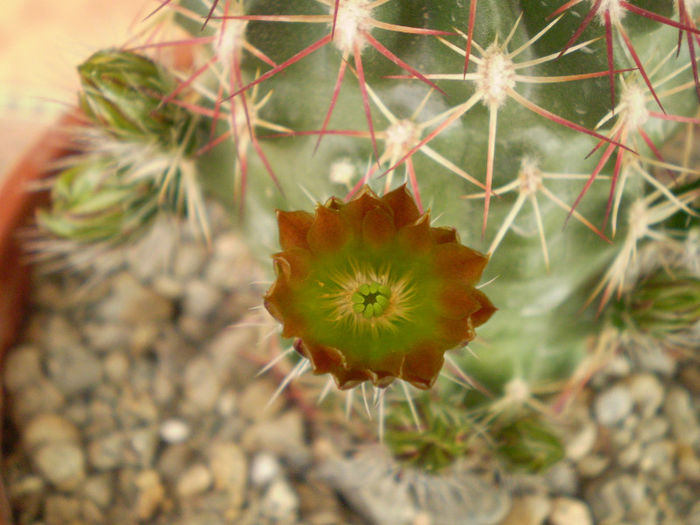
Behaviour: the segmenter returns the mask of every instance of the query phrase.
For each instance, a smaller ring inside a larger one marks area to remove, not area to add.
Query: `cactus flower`
[[[445,351],[467,343],[475,337],[474,329],[487,321],[496,310],[485,294],[475,288],[488,261],[487,256],[461,244],[454,229],[430,226],[429,212],[422,215],[405,185],[379,198],[367,186],[352,200],[346,203],[334,197],[317,207],[314,215],[304,211],[277,211],[281,252],[272,255],[277,278],[265,296],[266,309],[283,324],[282,336],[295,338],[294,348],[310,361],[315,374],[331,373],[340,389],[351,388],[367,379],[378,387],[387,387],[396,377],[424,390],[433,384],[443,364]]]

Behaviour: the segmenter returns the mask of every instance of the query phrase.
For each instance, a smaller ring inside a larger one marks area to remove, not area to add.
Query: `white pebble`
[[[264,452],[256,455],[253,459],[251,467],[251,483],[256,486],[262,486],[268,484],[280,474],[281,468],[279,462],[275,456],[268,453]]]
[[[167,443],[172,444],[181,443],[187,440],[190,435],[190,427],[185,421],[178,419],[168,419],[161,424],[160,429],[160,437]]]

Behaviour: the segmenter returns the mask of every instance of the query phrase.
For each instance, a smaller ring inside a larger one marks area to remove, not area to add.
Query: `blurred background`
[[[75,67],[99,48],[124,42],[130,33],[130,28],[159,5],[159,0],[60,0],[3,0],[0,12],[0,180],[22,153],[58,115],[74,103],[78,80]]]

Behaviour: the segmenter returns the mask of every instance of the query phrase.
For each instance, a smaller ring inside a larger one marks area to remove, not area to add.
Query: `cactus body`
[[[471,0],[384,0],[274,0],[197,2],[187,0],[159,11],[152,24],[171,24],[174,18],[191,36],[149,47],[196,46],[198,61],[189,71],[176,73],[180,84],[167,98],[184,107],[207,123],[211,140],[194,158],[200,184],[239,211],[243,230],[259,253],[268,256],[279,249],[275,210],[307,210],[333,196],[350,200],[366,184],[381,196],[406,183],[420,213],[430,210],[434,227],[454,227],[467,245],[490,255],[483,288],[499,311],[466,350],[450,352],[448,372],[456,381],[437,381],[438,395],[425,402],[464,407],[474,420],[494,423],[495,441],[520,464],[542,466],[559,455],[531,404],[540,389],[565,385],[604,322],[592,302],[604,306],[624,283],[625,267],[646,237],[656,237],[666,221],[684,217],[679,235],[685,236],[697,214],[693,208],[699,193],[697,171],[667,162],[660,149],[680,122],[696,123],[698,100],[696,45],[700,42],[691,2],[594,2]],[[525,384],[524,395],[513,396],[513,384]],[[530,453],[529,441],[539,441],[543,451]],[[468,392],[460,383],[479,387]],[[97,118],[99,126],[116,125]]]

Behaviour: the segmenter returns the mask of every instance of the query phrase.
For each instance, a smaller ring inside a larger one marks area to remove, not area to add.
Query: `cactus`
[[[405,406],[382,394],[389,442],[400,457],[409,457],[434,470],[470,449],[455,443],[478,428],[492,437],[486,441],[512,465],[538,470],[562,455],[551,423],[551,400],[565,400],[596,337],[613,320],[603,311],[624,289],[628,267],[646,241],[663,239],[672,226],[676,240],[686,238],[697,221],[698,171],[665,158],[662,148],[678,127],[698,124],[698,2],[606,1],[402,0],[166,0],[147,20],[139,42],[128,51],[111,51],[118,64],[132,62],[111,81],[102,55],[92,56],[80,70],[97,80],[85,81],[81,104],[93,127],[112,142],[153,144],[155,151],[179,151],[196,170],[195,181],[179,196],[198,206],[169,206],[157,198],[172,178],[151,173],[148,203],[161,210],[182,210],[205,225],[200,191],[227,202],[252,248],[266,260],[274,253],[278,275],[293,271],[279,263],[309,229],[290,219],[308,222],[312,208],[335,217],[368,186],[381,198],[403,184],[415,203],[416,217],[429,211],[434,229],[457,232],[463,244],[490,257],[481,286],[498,310],[468,347],[449,350],[438,382],[431,373],[417,378],[392,367],[385,382],[374,373],[357,374],[344,356],[331,366],[315,366],[323,359],[298,342],[299,359],[311,358],[317,372],[330,371],[345,388],[367,378],[381,389],[398,377],[431,389],[422,393],[403,384],[390,390],[406,395],[418,433],[406,429]],[[97,165],[80,157],[58,178],[53,206],[42,221],[52,232],[69,237],[74,233],[51,226],[76,213],[63,197],[75,194],[80,202],[99,202],[107,186],[86,184]],[[285,323],[284,335],[304,338],[287,316],[299,310],[298,294],[281,293],[278,284],[267,295],[270,312]],[[137,187],[118,185],[126,194],[116,215],[133,221]],[[656,280],[644,281],[640,300],[627,298],[618,308],[637,313]],[[189,52],[193,62],[184,69],[168,65],[166,52],[175,49]],[[697,296],[697,272],[678,284],[689,306]],[[109,228],[100,241],[122,242],[120,228]],[[617,314],[614,322],[647,320],[654,316]],[[110,212],[101,212],[100,221],[112,221],[114,203],[105,197]],[[155,63],[148,65],[130,56],[130,52],[150,55]],[[667,310],[673,290],[652,305]],[[186,121],[192,123],[191,143],[185,144]],[[283,210],[280,229],[278,233],[275,210]],[[151,82],[138,77],[150,68]],[[674,324],[691,322],[681,315]]]

